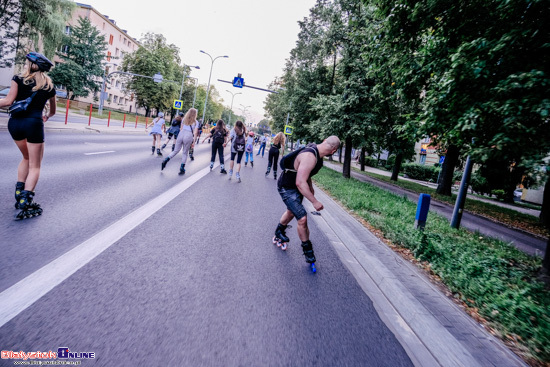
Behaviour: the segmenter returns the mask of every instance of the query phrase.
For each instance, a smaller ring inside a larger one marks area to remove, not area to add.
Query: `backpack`
[[[247,144],[246,147],[246,152],[250,153],[253,152],[253,145],[251,144]]]
[[[244,137],[244,133],[243,135],[236,135],[235,139],[233,143],[233,148],[234,148],[236,152],[244,152],[246,143],[246,141]]]
[[[288,162],[293,162],[295,161],[295,157],[307,147],[303,146],[291,152],[281,158],[280,162],[280,166],[283,172],[287,172],[288,171],[292,172],[296,172],[294,168],[295,167],[286,167],[284,166],[288,164]],[[315,150],[314,153],[317,159],[319,158]]]
[[[214,142],[219,144],[223,144],[225,140],[224,137],[224,131],[220,129],[216,129],[214,132],[213,136],[213,140]]]

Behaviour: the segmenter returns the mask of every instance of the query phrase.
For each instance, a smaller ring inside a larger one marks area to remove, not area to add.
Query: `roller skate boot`
[[[155,146],[152,146],[152,155],[154,155],[155,151]]]
[[[185,164],[181,164],[179,173],[177,174],[181,175],[185,174],[186,170],[185,169]]]
[[[273,239],[273,244],[275,244],[283,250],[283,251],[287,249],[287,245],[289,241],[289,238],[287,237],[285,232],[287,228],[287,226],[280,223],[279,223],[275,231],[275,233]]]
[[[167,144],[163,144],[161,147],[161,150],[164,150]]]
[[[169,157],[168,157],[164,159],[161,165],[161,171],[164,170],[164,169],[166,166],[170,159]]]
[[[20,212],[15,216],[15,220],[23,220],[23,219],[41,215],[43,211],[39,204],[33,201],[34,193],[35,192],[24,190],[20,192],[19,206]]]
[[[233,171],[231,168],[228,173],[228,180],[231,180],[232,179]]]
[[[175,149],[175,144],[173,144],[171,149],[172,153]]]
[[[158,156],[162,157],[163,155],[160,150],[161,149],[157,148],[157,156]]]
[[[240,174],[238,171],[236,174],[236,178],[239,183],[241,182],[241,179]]]
[[[315,262],[316,260],[312,247],[312,243],[308,240],[309,241],[303,242],[301,244],[305,258],[306,262],[310,264],[312,272],[316,272]]]
[[[253,161],[249,162],[251,163],[251,167],[253,167]]]
[[[15,207],[16,209],[20,209],[19,205],[20,195],[21,193],[24,189],[25,183],[23,182],[17,182],[16,185],[15,194],[15,198],[16,202],[15,203]]]
[[[276,180],[277,178],[277,172],[275,169],[273,172],[274,179]]]
[[[266,172],[265,175],[266,179],[267,178],[270,172],[271,168],[272,167],[268,167]]]
[[[215,162],[211,162],[210,165],[210,171],[212,171],[214,163]]]

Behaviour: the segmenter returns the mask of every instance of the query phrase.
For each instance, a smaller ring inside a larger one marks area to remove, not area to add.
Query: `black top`
[[[174,127],[180,128],[182,121],[183,120],[179,120],[179,121],[176,119],[174,119],[171,124]]]
[[[33,98],[31,102],[26,111],[19,113],[16,117],[41,117],[45,105],[48,100],[56,95],[55,88],[52,87],[52,89],[48,90],[43,89],[39,90]],[[34,81],[27,85],[23,83],[23,78],[16,75],[11,79],[16,82],[18,86],[18,92],[15,101],[20,101],[25,99],[29,97],[33,94],[32,88],[36,85]]]
[[[294,169],[294,164],[297,157],[301,154],[308,152],[314,154],[317,159],[316,165],[315,166],[310,173],[308,179],[318,173],[323,166],[323,159],[319,155],[318,147],[314,144],[310,144],[303,149],[297,154],[293,157],[289,159],[284,162],[286,168]],[[297,189],[296,182],[297,172],[289,171],[283,171],[278,181],[278,188],[293,189]]]

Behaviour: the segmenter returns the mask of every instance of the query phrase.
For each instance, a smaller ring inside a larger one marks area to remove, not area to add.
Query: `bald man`
[[[311,177],[318,173],[323,165],[323,157],[334,154],[340,146],[340,139],[336,136],[330,136],[319,145],[311,144],[304,148],[289,154],[281,163],[281,167],[283,172],[278,181],[278,191],[287,207],[287,209],[282,216],[275,232],[274,242],[285,251],[289,239],[286,235],[285,230],[292,219],[296,218],[298,223],[297,228],[298,235],[302,243],[302,248],[307,262],[312,264],[316,261],[311,243],[309,239],[309,231],[307,223],[307,213],[302,203],[304,197],[308,199],[313,205],[315,210],[319,211],[323,209],[323,204],[315,198]]]

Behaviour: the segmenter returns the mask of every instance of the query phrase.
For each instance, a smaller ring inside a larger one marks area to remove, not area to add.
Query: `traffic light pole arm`
[[[247,85],[243,85],[243,87],[245,87],[250,88],[267,92],[272,93],[278,94],[279,92],[271,90],[261,88]],[[218,81],[227,83],[232,84],[233,84],[232,82],[218,79]]]

